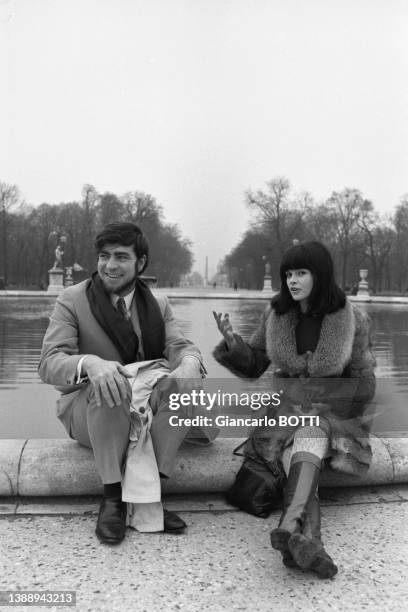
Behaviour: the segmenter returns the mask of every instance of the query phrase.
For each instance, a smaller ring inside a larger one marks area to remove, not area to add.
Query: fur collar
[[[267,353],[273,365],[291,376],[297,376],[301,375],[313,377],[340,376],[351,358],[355,326],[355,318],[351,303],[347,301],[345,307],[332,314],[328,314],[323,318],[318,345],[313,353],[309,351],[303,355],[297,355],[295,330],[298,319],[297,311],[291,311],[282,315],[278,315],[272,310],[266,324],[266,333]]]

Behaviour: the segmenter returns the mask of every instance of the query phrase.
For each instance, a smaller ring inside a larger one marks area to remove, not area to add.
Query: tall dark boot
[[[295,564],[303,569],[309,569],[315,572],[322,578],[331,578],[337,573],[338,569],[332,559],[325,550],[321,538],[321,532],[320,527],[321,523],[320,504],[317,494],[310,499],[307,511],[307,516],[304,526],[303,533],[296,533],[291,536],[288,543],[291,559]]]
[[[313,538],[312,531],[311,510],[314,503],[316,499],[316,494],[310,500],[303,526],[302,534],[308,538]],[[300,566],[294,558],[292,554],[288,548],[285,550],[281,551],[282,555],[282,561],[285,566],[291,568],[296,568],[300,569]],[[315,519],[313,522],[314,526],[314,532],[317,533],[316,530],[317,523]],[[320,520],[319,522],[318,528],[319,532],[318,539],[320,539]]]
[[[313,533],[320,541],[320,508],[317,509],[319,513],[318,520],[316,520],[316,514],[315,503],[317,500],[316,494],[310,500],[303,526],[302,534],[308,538],[313,539]],[[300,565],[297,563],[289,549],[282,551],[282,561],[285,566],[291,568],[300,568]],[[314,519],[311,518],[311,514],[314,514]]]
[[[296,533],[301,533],[306,516],[307,508],[311,499],[315,494],[320,474],[320,462],[296,461],[291,463],[284,495],[284,509],[278,527],[271,532],[271,543],[273,548],[281,551],[285,561],[290,551],[288,545],[289,538]]]

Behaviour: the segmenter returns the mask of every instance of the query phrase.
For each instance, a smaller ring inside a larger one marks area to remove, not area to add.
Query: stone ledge
[[[8,497],[23,496],[49,496],[98,495],[102,492],[101,482],[95,468],[92,451],[71,440],[59,439],[31,439],[29,440],[0,440],[0,496]],[[232,483],[242,461],[241,457],[233,456],[232,451],[243,440],[234,438],[222,438],[207,447],[195,446],[184,444],[180,450],[177,464],[172,478],[163,483],[163,492],[172,494],[217,493],[225,491]],[[368,472],[362,477],[351,476],[330,471],[323,472],[321,482],[322,487],[345,487],[354,486],[395,484],[408,482],[408,438],[380,438],[372,437],[371,441],[374,455],[372,464]]]
[[[68,496],[62,497],[56,496],[46,497],[29,496],[31,497],[0,497],[0,517],[22,518],[32,516],[93,516],[98,514],[101,496]],[[319,492],[321,507],[334,506],[346,506],[376,504],[408,503],[408,484],[403,484],[393,485],[325,488],[321,488]],[[237,508],[227,503],[224,493],[196,493],[194,494],[172,494],[163,496],[163,502],[166,508],[177,513],[208,513],[216,514],[230,512],[238,512]],[[278,504],[273,512],[277,512],[281,509]]]
[[[20,462],[24,448],[27,442],[26,440],[8,439],[0,440],[0,495],[7,496],[13,496],[18,495],[18,487]]]

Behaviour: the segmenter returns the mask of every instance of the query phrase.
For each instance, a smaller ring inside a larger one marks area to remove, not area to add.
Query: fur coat
[[[216,360],[240,377],[257,378],[270,367],[273,373],[273,391],[280,393],[281,405],[269,416],[292,415],[319,415],[321,428],[327,432],[330,442],[330,454],[328,461],[331,468],[345,473],[360,474],[368,468],[371,460],[371,450],[369,442],[369,417],[365,414],[368,402],[373,398],[375,391],[374,360],[370,338],[371,322],[367,315],[347,301],[345,307],[323,318],[318,342],[315,351],[299,355],[296,348],[296,329],[298,314],[295,309],[279,316],[269,305],[262,315],[259,326],[247,343],[239,336],[235,334],[236,344],[233,350],[229,350],[224,340],[214,350]],[[272,467],[280,468],[283,448],[293,441],[294,426],[259,427],[252,432],[250,447],[254,447]]]

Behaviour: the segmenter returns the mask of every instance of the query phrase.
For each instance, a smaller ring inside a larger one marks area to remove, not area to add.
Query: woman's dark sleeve
[[[240,377],[253,378],[257,378],[263,374],[269,365],[270,361],[266,352],[266,322],[270,314],[270,307],[268,307],[262,316],[258,327],[251,337],[249,341],[245,342],[239,334],[234,334],[236,343],[233,349],[229,349],[227,344],[224,339],[218,344],[212,354],[218,362],[235,374]]]

